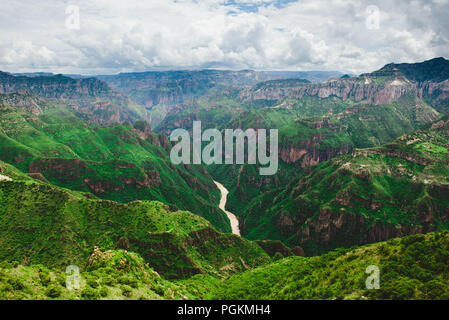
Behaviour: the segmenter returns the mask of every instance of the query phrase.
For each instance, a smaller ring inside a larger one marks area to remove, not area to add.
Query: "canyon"
[[[218,182],[214,181],[214,182],[220,191],[221,193],[221,197],[219,205],[219,208],[225,212],[228,217],[230,221],[232,232],[232,233],[237,235],[240,236],[239,222],[236,216],[230,212],[226,210],[226,206],[227,198],[229,192],[223,185]]]
[[[92,294],[99,294],[106,280],[116,296],[123,297],[144,287],[149,297],[167,298],[246,297],[251,293],[238,292],[239,283],[244,290],[263,273],[269,275],[268,283],[280,272],[289,276],[289,283],[298,283],[284,266],[298,265],[304,274],[315,261],[331,261],[341,253],[349,254],[344,263],[357,269],[365,261],[359,250],[389,257],[391,248],[401,248],[398,256],[415,261],[435,260],[433,273],[437,275],[445,252],[431,252],[429,257],[416,257],[415,252],[406,251],[417,243],[444,246],[448,220],[449,90],[448,60],[438,58],[417,64],[390,64],[375,72],[358,76],[333,77],[298,79],[298,73],[212,70],[123,74],[112,76],[81,77],[47,74],[31,75],[0,73],[0,181],[2,248],[0,255],[11,263],[18,260],[21,265],[6,268],[8,277],[15,274],[25,278],[31,273],[37,280],[45,265],[56,275],[65,264],[77,263],[86,268]],[[278,149],[268,148],[279,157],[278,170],[272,177],[258,175],[263,163],[210,164],[174,163],[169,156],[176,145],[167,136],[180,127],[188,134],[193,131],[195,121],[201,121],[203,128],[221,135],[228,130],[278,130]],[[111,271],[121,282],[116,286],[102,277]],[[313,295],[335,297],[338,289],[328,293],[320,290]],[[414,293],[426,297],[430,288]],[[138,274],[136,280],[128,280],[127,274]],[[383,293],[388,297],[395,294],[390,290]],[[59,287],[64,297],[71,295]]]

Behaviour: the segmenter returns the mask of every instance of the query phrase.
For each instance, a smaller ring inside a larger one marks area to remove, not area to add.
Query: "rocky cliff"
[[[306,175],[294,181],[287,186],[267,193],[253,201],[241,218],[241,233],[253,239],[282,239],[291,246],[298,245],[304,248],[308,254],[314,254],[340,246],[348,246],[383,241],[391,238],[437,230],[444,227],[449,220],[449,180],[447,175],[449,163],[449,122],[446,118],[412,134],[404,135],[393,142],[378,148],[357,149],[350,155],[335,158],[317,166]]]
[[[6,73],[0,72],[0,93],[14,93],[19,91],[31,93],[42,98],[52,99],[58,101],[63,102],[68,104],[88,121],[102,124],[116,122],[121,122],[126,120],[133,121],[146,118],[144,107],[138,105],[130,99],[122,94],[112,89],[103,81],[93,78],[74,79],[60,75],[28,77],[24,76],[14,76]]]
[[[256,101],[260,100],[275,101],[280,101],[286,98],[300,99],[306,96],[315,96],[321,98],[338,97],[344,101],[349,100],[375,105],[390,104],[411,92],[418,98],[430,97],[434,100],[442,100],[447,102],[449,95],[449,72],[449,61],[443,58],[439,58],[421,63],[404,66],[392,64],[386,66],[378,71],[352,78],[343,78],[330,80],[320,83],[311,83],[304,81],[292,81],[287,84],[283,81],[270,81],[251,88],[244,88],[238,96],[244,101]]]

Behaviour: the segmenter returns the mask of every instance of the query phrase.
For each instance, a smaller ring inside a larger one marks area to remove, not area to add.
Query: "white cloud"
[[[439,56],[449,56],[448,31],[449,6],[446,0],[422,0],[389,2],[377,0],[327,0],[303,0],[296,2],[261,0],[235,0],[231,2],[222,0],[153,0],[149,1],[129,0],[81,0],[77,1],[49,0],[34,1],[30,0],[2,0],[0,4],[0,69],[8,71],[44,71],[84,73],[113,73],[123,71],[140,71],[155,68],[201,68],[205,67],[307,70],[338,70],[358,73],[374,70],[389,62],[419,61]],[[80,30],[68,30],[65,26],[65,8],[70,4],[80,7]],[[366,9],[370,4],[380,8],[380,29],[368,30],[366,26]],[[244,5],[255,5],[258,10],[246,9]]]

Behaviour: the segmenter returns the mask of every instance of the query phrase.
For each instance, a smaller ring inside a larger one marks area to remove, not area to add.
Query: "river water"
[[[237,218],[234,214],[230,212],[225,210],[227,200],[227,196],[229,192],[223,185],[218,182],[214,181],[221,193],[221,197],[220,201],[219,208],[225,212],[229,219],[231,224],[232,232],[232,233],[240,236],[240,232],[238,219]]]

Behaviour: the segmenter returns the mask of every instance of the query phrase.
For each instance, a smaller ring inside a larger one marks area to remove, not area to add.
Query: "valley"
[[[413,64],[389,64],[374,72],[352,77],[333,72],[281,72],[204,70],[127,73],[89,77],[47,74],[15,74],[0,72],[0,278],[0,298],[8,299],[305,299],[448,299],[449,161],[449,61],[442,57]],[[216,129],[220,135],[228,129],[276,129],[278,134],[278,171],[272,175],[261,175],[260,170],[267,164],[200,164],[173,163],[170,153],[175,145],[168,137],[176,128],[194,132],[194,121],[201,121],[202,129]],[[365,269],[371,265],[380,266],[384,283],[380,290],[370,291],[364,287]],[[82,288],[74,291],[65,286],[65,267],[76,264],[81,270]]]
[[[233,234],[240,236],[239,222],[236,216],[230,212],[226,210],[227,197],[229,193],[229,191],[221,184],[215,181],[214,181],[221,193],[221,197],[219,207],[222,210],[226,213],[230,221],[231,229]]]

